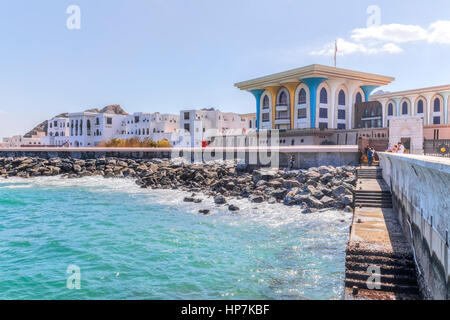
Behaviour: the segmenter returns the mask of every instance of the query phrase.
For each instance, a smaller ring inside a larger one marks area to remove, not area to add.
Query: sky
[[[450,83],[450,0],[369,1],[233,0],[41,0],[0,0],[0,138],[25,133],[38,123],[64,112],[76,112],[91,108],[101,108],[110,104],[119,104],[128,112],[161,112],[178,114],[180,109],[214,107],[223,111],[244,113],[255,112],[255,102],[252,95],[234,87],[234,83],[315,63],[333,66],[334,42],[338,44],[337,67],[392,76],[397,80],[381,90],[396,91]]]

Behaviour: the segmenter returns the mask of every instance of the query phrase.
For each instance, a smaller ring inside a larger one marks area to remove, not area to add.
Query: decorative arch
[[[265,90],[262,95],[260,103],[261,103],[260,124],[260,129],[272,129],[272,96],[268,90]],[[268,100],[268,108],[265,108],[264,102]],[[268,119],[268,121],[262,121],[266,119]]]
[[[304,83],[300,83],[297,87],[295,91],[294,101],[295,105],[294,112],[294,128],[310,128],[310,119],[311,115],[310,104],[310,94],[309,87]],[[306,96],[306,100],[305,103],[301,103],[300,96],[300,92],[304,92]],[[306,113],[306,118],[303,118],[305,111]],[[301,118],[298,117],[301,116]]]
[[[407,116],[412,114],[411,111],[411,103],[409,99],[407,98],[403,98],[400,102],[400,115],[403,116]]]
[[[427,105],[427,101],[425,97],[421,96],[420,96],[415,99],[414,106],[412,114],[416,116],[421,116],[423,119],[425,124],[426,122],[427,124],[428,114]]]
[[[289,108],[290,104],[290,97],[288,89],[285,87],[281,87],[278,91],[276,99],[276,105],[287,105]]]
[[[350,99],[349,91],[346,85],[342,84],[337,87],[334,99],[335,103],[333,107],[334,109],[334,121],[336,129],[349,129],[349,118],[350,114],[349,109],[349,103]],[[356,93],[354,93],[353,98],[356,98]]]
[[[429,124],[443,124],[444,122],[444,101],[443,97],[439,94],[437,94],[432,97],[430,107],[431,108],[430,112],[431,116]]]

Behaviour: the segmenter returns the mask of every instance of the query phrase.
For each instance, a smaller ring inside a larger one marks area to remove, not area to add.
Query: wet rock
[[[206,215],[210,213],[210,210],[206,209],[202,209],[198,211],[200,212],[199,213]]]
[[[264,197],[260,195],[253,195],[249,197],[249,200],[254,203],[262,203],[264,201]]]
[[[236,206],[232,204],[230,206],[229,204],[228,210],[230,211],[234,211],[232,212],[236,211],[239,211],[239,207]]]
[[[182,200],[185,202],[193,202],[196,200],[194,198],[190,197],[186,197]]]
[[[222,195],[219,195],[215,197],[214,200],[215,204],[222,205],[220,204],[225,204],[226,202],[225,196],[224,198]]]

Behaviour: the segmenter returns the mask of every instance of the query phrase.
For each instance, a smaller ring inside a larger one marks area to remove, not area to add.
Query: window
[[[360,92],[358,92],[356,96],[356,103],[361,103],[362,101],[362,96]]]
[[[319,128],[322,129],[327,129],[328,127],[328,123],[320,122],[319,124]]]
[[[345,124],[340,123],[337,125],[337,129],[341,130],[345,130],[346,128]]]
[[[99,118],[96,118],[96,123],[94,124],[99,125],[100,123]]]
[[[367,117],[369,116],[369,112],[368,108],[365,108],[364,112],[364,116]]]
[[[320,108],[319,113],[319,118],[328,118],[327,111],[329,110],[326,108]]]
[[[423,106],[424,108],[423,104],[423,100],[419,100],[417,109],[417,113],[419,114],[423,114],[424,110],[423,112]]]
[[[345,120],[346,118],[346,114],[345,110],[338,110],[338,119]]]
[[[343,90],[340,90],[338,97],[338,105],[345,106],[346,102],[345,104],[345,94]]]
[[[377,109],[377,115],[380,116],[382,115],[382,109],[383,108],[379,107]]]
[[[299,109],[298,110],[298,119],[305,119],[307,117],[307,113],[306,108],[301,108]]]
[[[269,113],[263,113],[262,116],[262,122],[267,122],[271,121],[269,119]]]
[[[434,112],[440,112],[440,102],[439,98],[436,98],[434,101]]]
[[[139,120],[139,116],[135,116],[134,118],[135,120],[134,121],[135,123],[139,123],[140,119]]]
[[[265,95],[263,99],[263,109],[268,109],[269,107],[269,99],[267,95]]]
[[[325,104],[329,103],[328,102],[327,91],[325,88],[322,88],[320,92],[320,103]]]
[[[184,124],[184,129],[189,132],[190,132],[190,125],[188,124]]]
[[[393,104],[391,103],[389,103],[388,108],[388,116],[393,116]]]
[[[285,91],[282,91],[279,96],[279,103],[277,104],[282,105],[288,105],[287,98],[287,93],[286,95]]]
[[[433,124],[440,124],[440,117],[438,116],[434,117],[433,118]]]
[[[190,119],[190,115],[189,112],[184,112],[184,120],[189,120]]]
[[[302,88],[299,93],[298,100],[298,104],[306,104],[306,93],[305,89]]]
[[[408,105],[406,101],[404,103],[403,101],[402,108],[402,115],[407,115],[408,113]]]
[[[107,125],[112,125],[112,118],[108,117],[107,116],[106,121]]]
[[[289,115],[288,111],[280,111],[276,112],[276,119],[280,120],[285,119],[289,119]]]

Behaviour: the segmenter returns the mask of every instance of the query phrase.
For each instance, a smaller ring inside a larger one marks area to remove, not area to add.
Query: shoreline
[[[285,171],[280,169],[251,169],[246,165],[229,162],[215,162],[200,164],[187,164],[176,160],[160,159],[137,159],[105,158],[84,160],[69,158],[59,158],[45,159],[33,157],[23,157],[21,158],[0,158],[0,178],[7,178],[13,177],[26,178],[45,176],[58,176],[64,179],[71,179],[89,176],[102,176],[106,178],[129,178],[134,179],[136,184],[142,188],[184,191],[192,195],[184,197],[184,202],[201,203],[202,199],[196,196],[200,193],[213,198],[216,205],[227,205],[230,212],[240,211],[238,207],[227,201],[246,199],[255,204],[264,203],[276,203],[288,206],[299,207],[301,213],[319,212],[325,210],[343,210],[347,212],[352,211],[353,195],[352,191],[356,182],[355,167],[349,166],[340,167],[324,166],[302,170]],[[209,214],[209,210],[205,209],[198,213]]]

